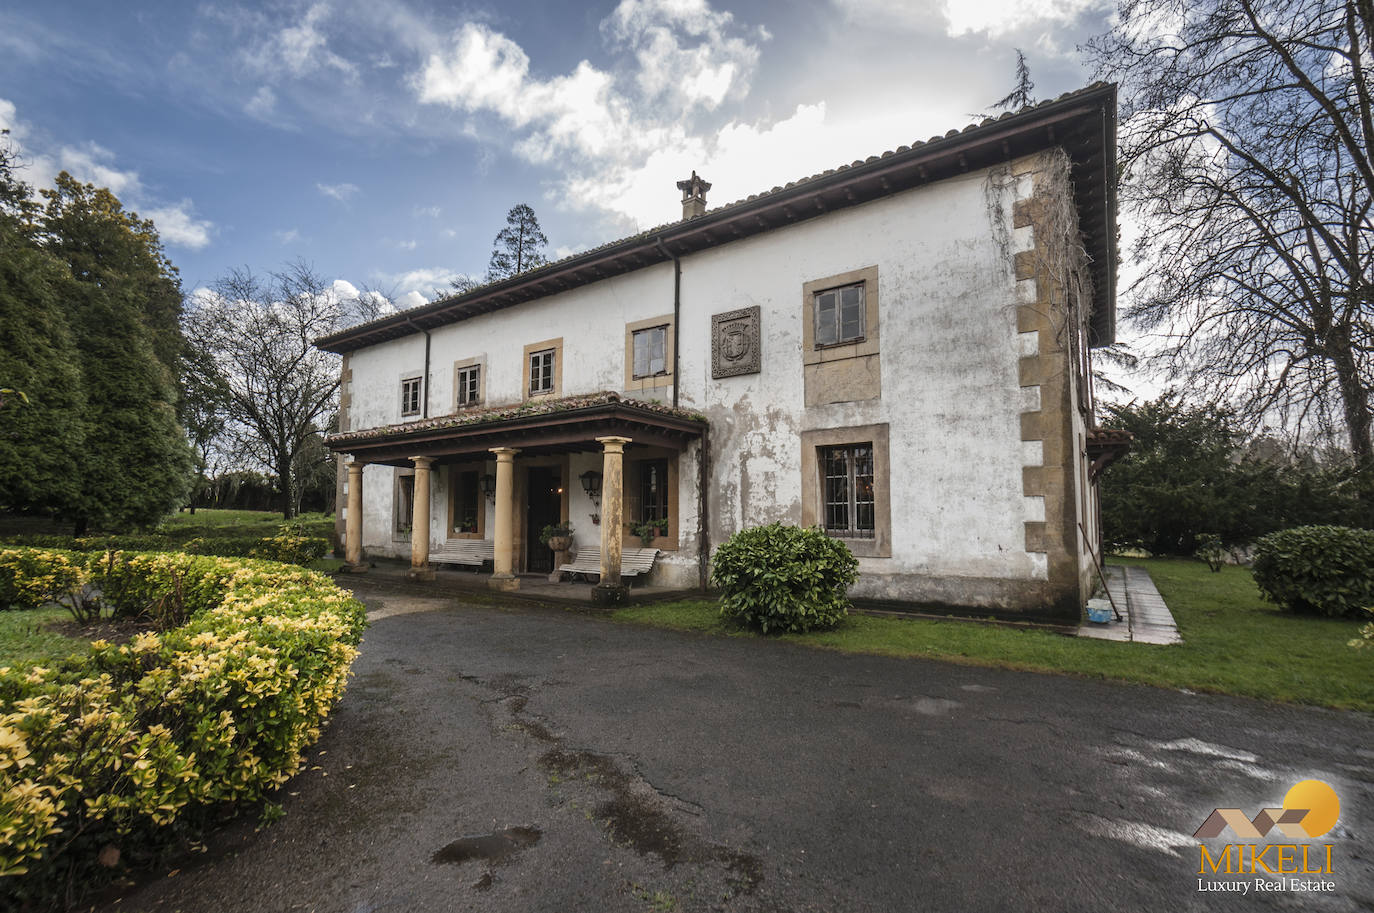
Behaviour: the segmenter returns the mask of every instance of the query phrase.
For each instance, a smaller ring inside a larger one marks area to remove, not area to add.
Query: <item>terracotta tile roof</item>
[[[517,404],[465,411],[412,421],[329,435],[327,444],[337,450],[354,443],[431,431],[461,428],[568,412],[620,403],[635,410],[706,424],[706,419],[698,413],[651,401],[624,398],[612,391],[601,391],[596,393],[555,399],[541,399]]]

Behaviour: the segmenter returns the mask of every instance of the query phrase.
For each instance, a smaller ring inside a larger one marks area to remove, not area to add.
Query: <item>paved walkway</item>
[[[1108,567],[1108,587],[1112,601],[1125,617],[1104,624],[1084,621],[1078,629],[1078,636],[1117,641],[1164,645],[1183,643],[1173,616],[1145,568],[1131,565],[1114,565]]]
[[[833,653],[760,637],[721,638],[618,624],[584,612],[509,603],[475,605],[389,588],[381,581],[357,584],[372,619],[346,695],[304,768],[280,794],[286,817],[259,830],[251,814],[213,835],[209,851],[107,906],[106,913],[272,913],[297,910],[324,913],[647,913],[893,913],[897,911],[1357,911],[1374,907],[1374,717],[960,664]],[[1215,807],[1276,808],[1294,782],[1310,777],[1326,780],[1341,796],[1341,821],[1321,843],[1333,843],[1337,890],[1318,894],[1268,891],[1243,897],[1198,891],[1196,828]]]

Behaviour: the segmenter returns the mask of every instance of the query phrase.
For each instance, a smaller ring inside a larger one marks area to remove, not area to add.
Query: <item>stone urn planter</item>
[[[566,551],[571,548],[572,542],[572,536],[569,534],[551,536],[547,541],[549,548],[556,552],[561,552]]]

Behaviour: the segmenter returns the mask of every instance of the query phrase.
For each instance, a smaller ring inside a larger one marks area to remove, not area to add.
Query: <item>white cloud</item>
[[[352,196],[359,192],[359,188],[355,185],[350,183],[343,183],[331,185],[317,182],[316,186],[319,192],[326,196],[330,197],[341,202],[346,201]]]
[[[386,286],[392,287],[397,306],[406,307],[414,306],[451,292],[451,284],[454,280],[468,278],[464,273],[445,267],[423,268],[397,274],[378,274],[377,279]]]
[[[415,240],[411,239],[409,240],[400,240],[393,242],[398,249],[405,250],[415,250],[419,243]]]
[[[705,0],[624,0],[602,24],[602,32],[614,41],[633,51],[640,69],[636,77],[639,88],[648,101],[670,96],[687,109],[697,105],[713,111],[729,95],[742,96],[748,89],[748,77],[757,66],[760,50],[740,37],[726,34],[734,18],[730,12],[715,12]],[[766,31],[759,36],[766,41]]]
[[[943,6],[948,23],[948,35],[956,37],[967,33],[984,32],[993,37],[1004,35],[1029,26],[1070,23],[1085,12],[1102,9],[1110,5],[1106,0],[946,0]]]
[[[273,237],[277,239],[280,244],[287,246],[295,243],[301,239],[301,235],[298,229],[292,228],[291,229],[281,230],[273,232]]]
[[[1032,27],[1061,26],[1072,22],[1086,12],[1104,10],[1112,6],[1111,0],[920,0],[832,0],[848,21],[877,30],[895,28],[922,33],[943,32],[951,37],[982,33],[994,38]],[[1053,35],[1045,38],[1053,44]]]
[[[269,119],[275,115],[277,98],[272,88],[268,86],[262,86],[244,106],[244,111],[251,116],[263,120]]]
[[[330,10],[328,4],[321,2],[312,4],[298,23],[279,30],[263,41],[245,52],[244,59],[251,67],[266,75],[275,75],[284,72],[297,77],[309,75],[318,71],[332,70],[352,77],[356,76],[356,66],[329,49],[327,37],[318,29]]]
[[[417,218],[426,217],[437,219],[441,213],[441,209],[438,205],[425,207],[417,206],[413,208],[413,216]]]
[[[342,300],[346,300],[357,299],[360,294],[358,288],[346,280],[340,279],[335,279],[332,284],[331,287],[335,295]]]
[[[543,79],[532,76],[530,59],[520,45],[482,23],[466,22],[444,47],[429,54],[411,82],[420,103],[441,104],[474,115],[493,115],[522,135],[513,145],[517,155],[537,165],[572,158],[583,162],[642,158],[657,150],[680,142],[687,134],[686,120],[697,111],[712,111],[728,98],[742,97],[758,61],[758,47],[729,32],[735,29],[730,13],[716,12],[703,0],[624,0],[602,24],[602,31],[614,51],[630,53],[635,63],[628,76],[597,68],[584,59],[568,73]],[[478,171],[490,164],[484,153]]]
[[[138,172],[122,170],[113,167],[114,153],[93,142],[89,142],[81,147],[63,146],[58,155],[59,166],[81,181],[107,188],[118,197],[136,194],[141,188]]]
[[[148,210],[142,214],[154,222],[160,238],[170,244],[199,250],[207,246],[210,242],[213,224],[207,220],[196,219],[191,213],[194,207],[188,198],[175,205]]]

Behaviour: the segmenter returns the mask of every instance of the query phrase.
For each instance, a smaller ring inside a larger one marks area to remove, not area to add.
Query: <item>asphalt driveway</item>
[[[754,911],[1371,909],[1374,905],[1374,871],[1368,847],[1374,816],[1374,719],[1368,716],[941,663],[832,654],[759,639],[719,639],[613,624],[596,617],[535,608],[467,605],[364,582],[359,588],[373,619],[347,695],[304,771],[287,787],[285,819],[259,830],[241,821],[218,834],[207,856],[126,896],[109,910],[250,911]],[[1191,834],[1214,807],[1277,807],[1291,784],[1311,776],[1332,784],[1343,802],[1340,822],[1332,833],[1335,892],[1199,892],[1199,852]]]

